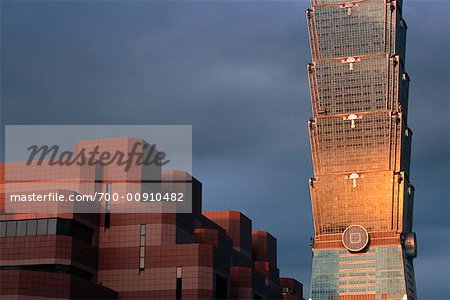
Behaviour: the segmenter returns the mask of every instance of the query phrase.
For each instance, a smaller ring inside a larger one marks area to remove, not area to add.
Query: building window
[[[105,193],[108,194],[107,198],[105,198],[111,200],[112,183],[108,183],[107,182],[106,187]],[[107,212],[109,212],[111,208],[111,201],[106,201],[106,208]]]
[[[17,224],[17,229],[16,236],[26,236],[27,222],[26,220],[22,221],[18,221]]]
[[[177,300],[181,300],[182,298],[182,267],[177,267],[176,274],[176,298]]]
[[[57,222],[57,235],[72,235],[72,228],[70,220],[63,219],[59,219]]]
[[[6,236],[7,237],[15,237],[16,235],[16,221],[9,221],[8,223],[7,221]]]
[[[141,224],[140,227],[140,237],[139,256],[139,270],[142,271],[145,269],[145,248],[146,230],[146,226],[145,224]]]
[[[36,235],[37,231],[37,220],[27,220],[27,236],[32,236]]]
[[[111,209],[111,196],[112,186],[111,182],[106,184],[105,193],[108,194],[107,198],[105,198],[110,200],[108,201],[106,201],[105,208],[105,230],[109,228],[110,226],[110,221],[111,217],[110,213]]]
[[[5,221],[0,221],[0,237],[20,237],[42,235],[60,235],[71,236],[91,245],[93,240],[94,229],[71,219],[53,218],[48,219],[21,220],[15,221],[16,220]]]
[[[0,222],[0,237],[6,237],[6,222]]]
[[[55,235],[57,230],[57,219],[48,219],[48,223],[47,234],[50,235]]]
[[[78,222],[74,221],[72,221],[71,223],[70,221],[71,231],[71,235],[76,238],[90,245],[92,245],[93,241],[93,237],[94,231],[93,229]]]
[[[226,278],[218,274],[215,274],[215,290],[214,295],[215,293],[215,299],[229,299],[228,294],[228,282]]]
[[[62,273],[71,274],[89,280],[92,278],[92,273],[85,271],[73,266],[57,264],[43,264],[25,265],[14,265],[0,266],[0,270],[25,270],[41,272]]]
[[[47,219],[39,219],[37,223],[37,235],[46,235],[47,233]]]

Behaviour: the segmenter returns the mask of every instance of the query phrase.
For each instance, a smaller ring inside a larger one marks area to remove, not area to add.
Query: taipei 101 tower
[[[410,159],[412,132],[408,125],[408,97],[409,77],[405,70],[405,46],[407,26],[402,16],[402,0],[312,0],[312,7],[306,11],[310,38],[312,61],[308,68],[313,117],[309,120],[309,127],[314,173],[314,178],[310,178],[310,190],[314,221],[315,236],[312,245],[313,258],[311,292],[311,299],[316,300],[383,300],[393,299],[408,300],[417,299],[413,262],[417,254],[416,238],[412,230],[414,191],[410,178]]]

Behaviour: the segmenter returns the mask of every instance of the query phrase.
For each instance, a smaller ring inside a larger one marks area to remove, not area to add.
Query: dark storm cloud
[[[204,208],[241,210],[252,219],[255,228],[268,230],[278,238],[281,275],[294,276],[305,283],[305,291],[309,290],[311,256],[308,243],[312,227],[307,179],[312,175],[310,152],[306,123],[311,113],[305,66],[310,60],[304,11],[308,2],[93,2],[2,2],[1,18],[2,68],[2,124],[193,124],[194,153],[193,172],[204,184]],[[448,213],[449,209],[448,192],[450,137],[448,72],[450,68],[447,12],[450,6],[446,1],[434,2],[405,1],[404,14],[409,26],[407,53],[407,69],[411,77],[409,126],[414,130],[411,180],[416,187],[415,228],[419,236],[420,255],[416,262],[418,289],[422,299],[444,299],[447,294],[445,282],[449,281],[449,257],[445,250],[450,248]]]

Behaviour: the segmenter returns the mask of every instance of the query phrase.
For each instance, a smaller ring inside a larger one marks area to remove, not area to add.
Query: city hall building
[[[277,240],[266,231],[253,230],[251,220],[242,213],[234,211],[202,212],[202,184],[186,172],[149,169],[143,165],[132,165],[126,173],[121,166],[113,165],[77,166],[24,165],[18,161],[1,165],[2,183],[0,187],[0,299],[246,299],[303,299],[303,286],[293,278],[280,278],[277,263]],[[74,212],[69,212],[67,205],[80,206],[84,203],[57,203],[62,212],[43,212],[44,202],[22,203],[8,203],[11,198],[10,191],[5,189],[6,184],[14,184],[16,191],[28,196],[34,193],[56,194],[61,198],[98,192],[131,194],[142,193],[145,183],[141,178],[150,173],[156,175],[162,190],[170,190],[173,184],[188,184],[192,195],[189,213],[180,213],[162,210],[155,212],[133,210],[133,205],[153,205],[142,201],[122,207],[123,211],[115,211],[115,202],[99,204],[100,213],[79,212],[81,207],[70,207]],[[126,153],[138,142],[143,146],[145,141],[132,138],[118,138],[92,141],[80,141],[75,145],[74,152],[101,144],[101,149],[113,152],[119,149]],[[29,205],[24,213],[7,213],[21,205]],[[5,166],[8,170],[7,181],[5,185]],[[30,209],[36,209],[36,213],[31,213]]]

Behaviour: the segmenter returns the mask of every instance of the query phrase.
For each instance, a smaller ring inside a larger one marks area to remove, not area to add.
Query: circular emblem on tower
[[[342,241],[344,246],[348,251],[353,252],[358,252],[362,251],[366,249],[369,243],[369,235],[367,231],[364,227],[357,225],[352,225],[345,229],[342,235]]]

